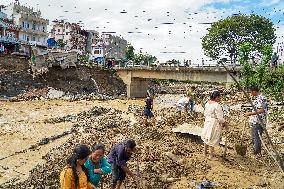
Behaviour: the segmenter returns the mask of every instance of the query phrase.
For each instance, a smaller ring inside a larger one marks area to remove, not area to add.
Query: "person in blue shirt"
[[[90,181],[94,186],[98,187],[101,179],[103,175],[110,174],[111,172],[111,166],[108,162],[104,154],[105,152],[105,147],[101,144],[97,144],[92,147],[92,152],[87,161],[85,162],[85,166],[88,170]]]
[[[112,166],[112,183],[110,189],[120,189],[121,186],[126,177],[126,175],[128,175],[134,179],[134,181],[136,181],[136,177],[132,171],[128,168],[127,163],[130,159],[133,153],[136,152],[136,143],[133,139],[129,139],[115,145],[111,151],[108,156],[108,161]]]

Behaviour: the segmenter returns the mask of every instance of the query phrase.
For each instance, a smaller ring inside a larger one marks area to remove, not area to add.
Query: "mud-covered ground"
[[[104,143],[109,151],[112,144],[127,138],[132,138],[137,141],[140,151],[130,162],[131,169],[136,172],[138,156],[141,176],[139,178],[140,187],[152,189],[175,188],[195,188],[193,183],[208,180],[218,183],[220,188],[264,188],[283,189],[283,177],[274,162],[264,150],[261,157],[254,157],[251,152],[251,147],[248,127],[245,133],[245,141],[249,146],[249,150],[245,158],[237,155],[233,146],[240,141],[241,130],[244,123],[240,121],[242,112],[239,107],[243,95],[237,95],[225,94],[223,103],[234,107],[227,116],[230,121],[229,129],[225,132],[228,139],[228,150],[226,158],[223,157],[224,147],[217,148],[217,152],[220,156],[218,161],[209,161],[203,154],[203,146],[200,138],[184,134],[174,134],[171,129],[186,122],[197,127],[202,127],[203,117],[202,113],[197,113],[193,116],[187,115],[178,116],[173,105],[180,96],[174,95],[158,95],[155,100],[155,107],[156,125],[145,126],[142,121],[141,113],[143,108],[143,100],[122,100],[98,101],[78,101],[70,102],[59,100],[19,102],[5,102],[1,104],[0,109],[0,188],[59,188],[59,173],[65,165],[66,159],[76,144],[81,143],[92,145],[99,142]],[[278,131],[277,122],[270,122],[268,129],[282,157],[284,153],[283,149],[284,135],[283,131]],[[130,180],[125,183],[125,188],[138,188],[137,184]],[[105,178],[104,187],[106,188],[109,179]]]

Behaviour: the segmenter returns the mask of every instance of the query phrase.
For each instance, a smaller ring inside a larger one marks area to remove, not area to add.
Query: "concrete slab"
[[[201,137],[202,132],[203,128],[202,127],[194,126],[190,124],[186,123],[185,123],[181,125],[180,125],[177,127],[172,129],[173,132],[176,133],[190,134],[191,135],[199,136]]]

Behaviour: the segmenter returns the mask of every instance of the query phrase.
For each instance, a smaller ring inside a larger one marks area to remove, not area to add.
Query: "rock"
[[[181,180],[178,178],[174,178],[168,177],[165,175],[164,175],[160,177],[161,182],[168,183],[170,183],[175,182]]]
[[[50,99],[58,99],[64,96],[65,93],[62,91],[57,90],[52,88],[50,88],[47,94],[47,98]]]

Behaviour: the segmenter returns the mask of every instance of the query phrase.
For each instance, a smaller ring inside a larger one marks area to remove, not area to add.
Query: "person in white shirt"
[[[261,121],[265,124],[264,126],[266,126],[267,118],[268,106],[267,99],[260,91],[258,86],[255,85],[250,87],[251,93],[252,96],[256,97],[256,98],[253,103],[256,109],[257,109],[257,113],[254,111],[246,113],[245,112],[245,116],[250,117],[250,119],[249,121],[252,128],[252,133],[251,131],[252,136],[253,148],[253,152],[254,154],[258,154],[261,153],[261,142],[260,138],[264,130],[263,126],[262,127]],[[257,115],[258,112],[259,117]],[[258,119],[260,118],[262,120],[260,120]]]
[[[204,143],[204,152],[205,156],[207,156],[209,150],[209,157],[207,157],[211,160],[218,160],[214,153],[214,147],[218,146],[221,140],[221,137],[222,131],[225,126],[225,128],[227,127],[227,123],[225,122],[224,115],[222,108],[220,104],[221,99],[221,95],[219,91],[214,91],[211,95],[210,100],[206,103],[205,108],[204,114],[205,118],[204,126],[201,137]]]
[[[180,115],[181,113],[182,112],[188,112],[189,107],[191,100],[191,98],[187,96],[185,97],[184,97],[177,101],[177,103],[175,104]]]

